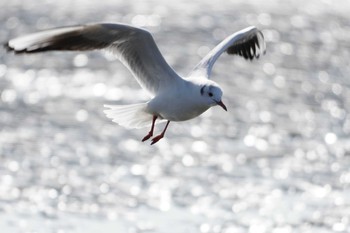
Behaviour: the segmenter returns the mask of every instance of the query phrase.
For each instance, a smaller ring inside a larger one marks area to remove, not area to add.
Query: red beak
[[[226,111],[227,111],[227,107],[225,105],[222,101],[217,101],[219,102],[215,102],[220,106]]]

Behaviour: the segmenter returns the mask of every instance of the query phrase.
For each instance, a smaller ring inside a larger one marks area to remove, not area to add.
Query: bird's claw
[[[157,142],[165,136],[162,134],[161,134],[157,136],[152,139],[152,141],[151,145],[155,144]]]
[[[146,141],[147,140],[153,136],[153,133],[149,132],[142,140],[142,142]]]

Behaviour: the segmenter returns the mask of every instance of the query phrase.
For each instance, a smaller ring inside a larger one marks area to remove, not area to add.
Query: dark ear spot
[[[202,96],[204,93],[204,91],[205,85],[202,87],[201,86],[200,92]]]

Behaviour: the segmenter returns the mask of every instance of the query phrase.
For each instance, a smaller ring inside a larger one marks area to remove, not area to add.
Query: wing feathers
[[[226,52],[229,54],[242,56],[246,59],[248,59],[252,60],[255,58],[259,58],[260,54],[265,53],[265,49],[262,50],[264,51],[260,51],[260,45],[261,45],[265,44],[263,42],[264,38],[262,33],[259,31],[246,37],[244,37],[240,40],[239,40],[228,48]]]
[[[113,24],[103,23],[101,24],[93,24],[52,29],[13,39],[4,44],[7,49],[16,53],[32,53],[56,50],[62,51],[65,50],[75,50],[80,51],[102,49],[107,49],[116,54],[123,63],[133,74],[142,87],[149,91],[151,94],[155,94],[162,88],[171,84],[173,80],[179,79],[179,77],[167,63],[161,54],[152,36],[148,31],[130,26],[121,24]]]
[[[81,26],[74,27],[60,28],[43,31],[32,34],[25,36],[16,38],[9,41],[4,46],[10,51],[17,53],[32,53],[53,50],[74,50],[71,44],[79,38],[79,34],[83,27]],[[64,45],[68,48],[64,48],[63,46]]]
[[[214,64],[218,58],[222,53],[226,52],[230,55],[237,55],[249,60],[253,60],[255,58],[259,58],[261,54],[265,54],[266,47],[263,35],[261,31],[254,27],[249,27],[231,35],[224,40],[219,44],[205,56],[193,70],[190,76],[203,75],[209,78]]]

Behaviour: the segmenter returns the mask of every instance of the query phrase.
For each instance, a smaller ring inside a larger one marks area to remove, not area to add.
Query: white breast
[[[175,88],[169,91],[170,92],[165,92],[157,96],[148,103],[148,108],[151,113],[156,115],[164,119],[172,121],[183,121],[191,119],[198,116],[211,107],[202,101],[199,89],[194,87],[192,83],[192,85],[186,85],[180,88]]]

